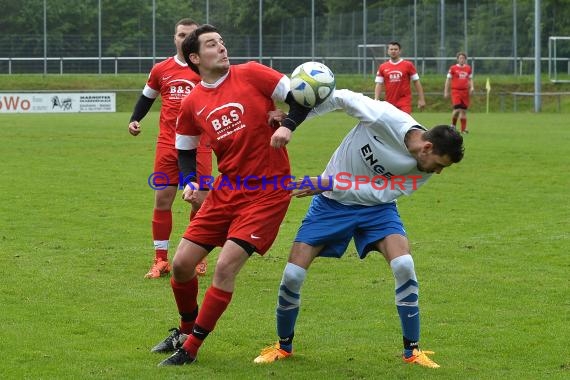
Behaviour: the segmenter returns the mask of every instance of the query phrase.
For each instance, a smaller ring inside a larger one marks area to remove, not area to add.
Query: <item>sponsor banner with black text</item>
[[[0,93],[0,113],[64,113],[87,112],[116,112],[116,93]]]

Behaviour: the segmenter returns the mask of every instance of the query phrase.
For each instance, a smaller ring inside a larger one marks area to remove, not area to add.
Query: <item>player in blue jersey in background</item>
[[[463,139],[459,133],[447,125],[439,125],[428,131],[409,115],[386,102],[380,102],[348,90],[337,90],[326,102],[313,110],[309,117],[341,109],[360,121],[348,134],[334,153],[321,177],[311,177],[315,186],[304,186],[293,193],[298,197],[315,195],[294,241],[279,288],[276,314],[279,342],[264,349],[254,362],[267,363],[290,357],[293,351],[292,343],[301,299],[300,291],[306,277],[308,268],[317,256],[341,258],[353,237],[359,255],[363,260],[370,251],[380,251],[390,266],[395,279],[395,302],[401,322],[404,344],[403,361],[437,369],[437,364],[426,355],[433,352],[419,349],[420,319],[418,299],[418,283],[407,237],[395,203],[398,196],[410,194],[426,182],[433,173],[441,173],[443,169],[462,160],[464,154]],[[395,178],[399,180],[397,186],[387,186],[385,182]],[[343,174],[342,181],[338,181],[339,174]],[[331,190],[323,191],[329,185]],[[275,119],[283,117],[276,114]]]

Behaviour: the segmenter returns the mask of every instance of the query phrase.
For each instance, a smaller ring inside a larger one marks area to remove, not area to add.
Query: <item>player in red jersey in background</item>
[[[159,131],[155,156],[154,171],[166,174],[168,178],[154,177],[156,182],[154,187],[164,187],[164,189],[156,190],[152,223],[152,233],[154,242],[155,256],[153,264],[144,278],[158,278],[171,272],[168,260],[168,252],[169,240],[172,228],[172,213],[171,209],[176,195],[179,176],[177,153],[175,146],[175,135],[176,121],[181,101],[200,81],[200,77],[189,68],[184,59],[181,49],[181,45],[185,37],[197,28],[198,24],[191,19],[186,18],[179,20],[175,26],[174,42],[176,47],[176,55],[156,64],[151,70],[148,80],[138,101],[135,106],[128,128],[131,135],[136,136],[141,132],[140,122],[147,114],[156,98],[160,95],[162,99],[159,126]],[[198,170],[201,174],[210,175],[212,168],[211,148],[205,139],[198,149]],[[199,273],[205,274],[207,262],[199,263]],[[191,212],[191,218],[195,211]]]
[[[207,135],[218,160],[219,174],[200,209],[184,234],[173,261],[173,275],[171,283],[180,318],[180,329],[172,329],[170,335],[150,351],[157,352],[175,352],[158,365],[164,366],[189,364],[195,361],[199,349],[231,301],[238,273],[254,252],[264,255],[272,245],[287,210],[291,198],[287,180],[291,178],[289,158],[285,146],[291,139],[293,130],[304,120],[310,110],[294,102],[289,87],[289,79],[279,72],[255,62],[231,66],[225,44],[216,28],[210,25],[202,25],[185,40],[182,47],[187,62],[192,69],[200,74],[202,81],[182,102],[177,125],[176,146],[178,150],[181,170],[186,174],[194,171],[196,151],[200,137]],[[198,280],[193,267],[216,246],[221,247],[210,287],[206,290],[200,309],[197,304]],[[275,110],[274,101],[284,101],[289,104],[289,115],[278,125],[269,125],[269,112]],[[183,192],[183,198],[191,203],[199,193],[197,179],[192,179]]]
[[[375,91],[374,100],[380,100],[385,86],[385,96],[384,100],[387,101],[406,113],[411,114],[412,110],[412,94],[410,84],[412,80],[418,96],[418,107],[420,110],[424,108],[426,104],[422,85],[421,85],[419,76],[412,62],[405,60],[400,57],[401,51],[401,46],[397,41],[389,42],[387,52],[391,59],[379,65],[375,80]]]
[[[444,90],[444,97],[449,98],[449,89],[451,84],[451,100],[453,108],[451,125],[456,128],[457,119],[460,118],[461,128],[461,133],[468,133],[467,124],[467,112],[470,102],[470,95],[474,90],[474,86],[472,76],[472,68],[466,63],[467,59],[467,55],[463,52],[459,52],[456,57],[457,59],[457,64],[452,65],[449,70],[446,79]]]

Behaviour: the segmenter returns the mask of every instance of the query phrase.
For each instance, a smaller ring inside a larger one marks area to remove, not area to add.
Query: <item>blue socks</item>
[[[278,304],[276,310],[277,332],[279,338],[280,348],[288,352],[292,352],[292,342],[294,334],[294,329],[299,311],[300,303],[300,290],[306,276],[306,270],[292,263],[287,263],[283,273],[282,281],[279,288],[278,299]]]
[[[418,344],[420,336],[420,324],[418,300],[419,293],[419,289],[414,267],[412,256],[408,254],[393,259],[390,263],[395,279],[395,302],[401,323],[404,343],[404,355],[407,357],[411,356],[414,348],[418,348]]]

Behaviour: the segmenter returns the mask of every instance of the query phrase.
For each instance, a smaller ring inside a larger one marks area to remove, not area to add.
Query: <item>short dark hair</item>
[[[432,143],[433,147],[433,153],[434,153],[440,156],[448,156],[454,164],[461,161],[464,155],[463,138],[459,132],[454,128],[448,125],[438,125],[425,132],[422,136],[423,139]]]
[[[176,34],[177,32],[177,28],[179,25],[190,26],[194,25],[199,26],[199,25],[197,22],[190,18],[182,18],[184,19],[180,19],[175,25],[174,33]]]
[[[456,54],[456,58],[460,58],[458,57],[462,55],[466,58],[464,59],[467,59],[467,54],[465,52],[461,51]]]
[[[398,46],[398,47],[401,51],[401,46],[399,42],[395,41],[392,41],[388,43],[388,47],[390,45],[394,45]]]
[[[198,74],[200,74],[197,66],[190,61],[189,55],[194,53],[198,53],[200,48],[199,36],[206,33],[213,33],[211,32],[219,33],[217,29],[213,25],[205,24],[200,26],[196,29],[189,35],[185,38],[182,44],[182,51],[186,62],[191,69]]]

